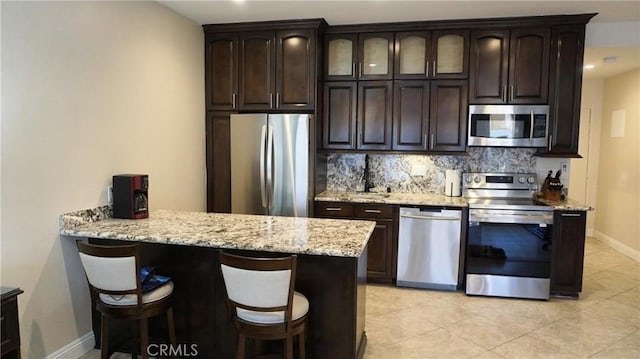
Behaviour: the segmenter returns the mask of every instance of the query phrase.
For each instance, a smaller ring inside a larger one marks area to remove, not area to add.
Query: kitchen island
[[[367,243],[376,222],[289,217],[282,217],[190,212],[164,210],[151,212],[148,219],[132,220],[110,218],[110,207],[100,208],[66,214],[60,217],[60,235],[87,238],[93,243],[110,245],[134,242],[140,243],[142,264],[155,266],[158,273],[170,276],[174,282],[174,306],[176,330],[179,344],[188,345],[197,344],[199,358],[233,358],[235,349],[236,333],[229,319],[223,280],[220,272],[219,251],[223,249],[246,255],[298,254],[296,289],[305,294],[311,303],[308,317],[307,348],[308,358],[358,358],[363,356],[367,340],[364,328],[367,249]],[[151,321],[152,336],[165,336],[164,320]],[[93,326],[95,334],[99,339],[99,315],[94,311]]]

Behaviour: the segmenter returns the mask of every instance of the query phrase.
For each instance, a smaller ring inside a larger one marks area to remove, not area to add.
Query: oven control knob
[[[518,181],[520,184],[524,184],[526,180],[524,176],[520,176],[518,179]]]
[[[480,183],[481,179],[480,176],[475,176],[473,180],[474,180],[475,183]]]
[[[527,182],[530,184],[534,184],[536,180],[534,176],[530,176],[527,178]]]
[[[470,176],[465,176],[465,182],[467,183],[471,183],[472,181],[472,177]]]

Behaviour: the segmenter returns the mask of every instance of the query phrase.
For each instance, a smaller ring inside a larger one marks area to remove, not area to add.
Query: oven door
[[[466,272],[466,282],[467,294],[542,299],[548,299],[549,293],[551,262],[551,243],[553,211],[534,211],[471,209],[469,219]]]

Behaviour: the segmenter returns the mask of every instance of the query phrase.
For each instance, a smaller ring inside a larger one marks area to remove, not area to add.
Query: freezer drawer
[[[398,250],[397,285],[400,286],[437,289],[456,290],[458,282],[460,247],[461,217],[461,210],[418,208],[400,208],[400,216]]]

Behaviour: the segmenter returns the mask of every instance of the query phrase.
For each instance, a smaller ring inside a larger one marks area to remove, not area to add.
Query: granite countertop
[[[396,205],[414,205],[437,206],[468,207],[468,201],[463,197],[449,197],[441,194],[427,193],[374,193],[352,192],[334,192],[326,191],[319,194],[315,197],[315,201],[332,202],[363,203],[372,203]],[[593,211],[592,207],[574,200],[570,199],[559,201],[553,201],[537,198],[537,202],[550,206],[555,210]]]
[[[168,210],[151,211],[149,218],[135,220],[110,218],[110,207],[101,207],[96,209],[81,211],[65,214],[60,217],[60,234],[66,236],[110,239],[220,248],[346,257],[357,257],[361,255],[375,226],[374,221],[322,219],[299,217],[286,217],[195,212]]]
[[[593,207],[577,201],[568,198],[564,200],[557,201],[547,200],[542,198],[538,198],[537,201],[541,203],[546,205],[551,206],[556,210],[562,210],[585,211],[589,211],[593,210]]]
[[[427,193],[374,193],[352,192],[334,192],[326,191],[319,194],[315,197],[315,201],[336,202],[365,203],[419,205],[447,206],[458,207],[468,207],[466,199],[459,197],[449,197],[441,194]]]

